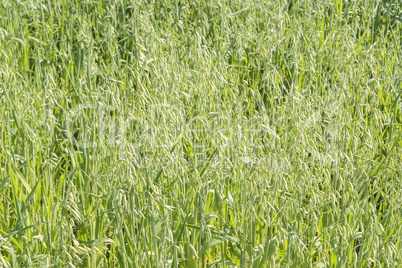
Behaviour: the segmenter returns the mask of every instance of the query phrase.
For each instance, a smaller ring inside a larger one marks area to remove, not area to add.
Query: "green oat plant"
[[[400,267],[402,263],[402,61],[402,8],[399,0],[134,0],[1,0],[0,5],[0,267]]]

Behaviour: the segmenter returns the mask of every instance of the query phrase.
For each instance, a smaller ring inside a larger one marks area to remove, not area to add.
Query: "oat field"
[[[393,0],[1,0],[0,5],[0,267],[293,267],[402,267],[402,1]]]

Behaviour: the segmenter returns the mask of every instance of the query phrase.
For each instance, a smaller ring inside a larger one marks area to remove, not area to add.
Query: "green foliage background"
[[[399,267],[402,263],[402,199],[401,36],[402,9],[400,1],[286,0],[145,0],[131,1],[3,0],[0,4],[0,267],[385,267]]]

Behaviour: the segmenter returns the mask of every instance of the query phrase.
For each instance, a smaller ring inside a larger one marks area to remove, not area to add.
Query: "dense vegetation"
[[[294,0],[98,0],[2,0],[0,4],[0,267],[384,267],[402,266],[402,61],[402,11],[400,1]]]

